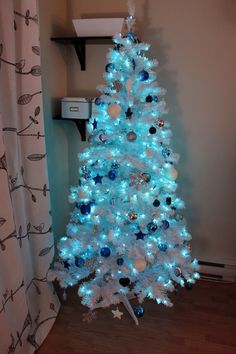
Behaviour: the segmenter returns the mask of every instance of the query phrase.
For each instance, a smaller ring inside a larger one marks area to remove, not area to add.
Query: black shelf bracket
[[[84,71],[86,70],[86,46],[84,38],[83,40],[82,38],[79,42],[75,40],[73,40],[73,44],[78,58],[81,66],[81,70]]]
[[[61,116],[57,116],[52,119],[59,120],[68,121],[72,121],[76,124],[77,128],[78,129],[81,136],[81,141],[86,141],[86,122],[90,121],[88,120],[90,119],[84,119],[66,118],[62,118]]]
[[[86,45],[89,44],[104,44],[109,45],[113,43],[112,40],[112,36],[106,36],[102,37],[52,37],[51,40],[65,45],[73,45],[75,49],[77,56],[81,66],[81,70],[84,71],[86,70]]]
[[[75,124],[76,122],[76,125],[80,133],[81,137],[81,138],[82,141],[86,141],[86,121],[89,121],[87,120],[82,120],[75,119],[73,120]]]

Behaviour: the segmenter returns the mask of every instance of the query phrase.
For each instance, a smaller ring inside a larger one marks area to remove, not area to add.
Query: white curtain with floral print
[[[47,283],[47,273],[54,254],[54,244],[51,226],[49,191],[47,176],[44,128],[42,110],[39,33],[36,0],[0,0],[0,354],[8,354],[13,353],[26,354],[33,353],[39,346],[47,335],[56,318],[59,307],[59,302],[50,284]]]

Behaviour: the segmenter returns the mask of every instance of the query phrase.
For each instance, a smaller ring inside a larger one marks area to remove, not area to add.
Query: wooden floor
[[[136,326],[121,304],[119,308],[124,314],[122,320],[113,319],[111,309],[101,309],[97,311],[97,319],[90,323],[82,322],[82,314],[88,310],[79,303],[79,298],[74,294],[70,294],[68,300],[64,302],[54,326],[49,335],[36,354],[142,354],[193,354],[197,353],[206,354],[236,354],[236,285],[217,283],[205,281],[199,281],[192,290],[181,289],[177,295],[173,295],[174,307],[168,308],[158,305],[152,301],[144,301],[145,315],[140,320],[140,325]]]

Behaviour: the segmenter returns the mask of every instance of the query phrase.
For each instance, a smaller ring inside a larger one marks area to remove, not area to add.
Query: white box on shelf
[[[72,20],[76,33],[78,37],[93,37],[108,36],[112,36],[122,31],[123,26],[124,22],[124,18],[95,18],[91,19],[74,19]]]
[[[91,115],[91,99],[87,98],[75,97],[62,97],[61,102],[61,116],[62,118],[73,119],[89,119]]]

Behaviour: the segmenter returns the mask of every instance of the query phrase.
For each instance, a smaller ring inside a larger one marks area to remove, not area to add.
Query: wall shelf
[[[65,45],[73,45],[75,49],[78,58],[81,66],[81,70],[84,71],[86,70],[86,45],[89,44],[106,44],[108,45],[113,43],[112,38],[112,36],[105,36],[103,37],[51,37],[51,40],[59,43]]]
[[[90,119],[81,119],[67,118],[63,118],[60,116],[55,116],[57,117],[53,117],[53,119],[58,120],[69,121],[73,121],[76,125],[80,133],[82,142],[83,141],[86,141],[86,122],[90,121],[88,120]]]

